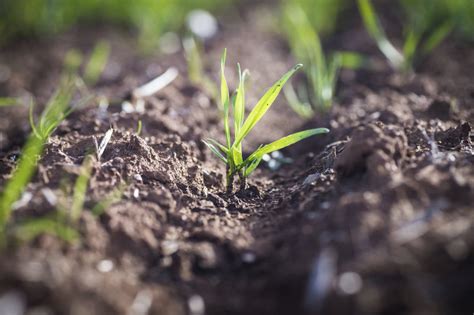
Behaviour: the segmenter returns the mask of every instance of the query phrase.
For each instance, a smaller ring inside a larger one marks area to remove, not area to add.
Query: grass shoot
[[[305,69],[305,72],[309,87],[301,96],[303,101],[298,100],[298,94],[289,84],[284,90],[285,94],[291,107],[301,116],[305,118],[313,116],[316,111],[326,111],[332,104],[334,96],[339,72],[342,67],[356,69],[362,67],[367,63],[367,59],[356,53],[352,52],[335,52],[330,55],[326,55],[323,50],[320,37],[317,30],[311,24],[305,12],[301,7],[294,3],[288,3],[282,7],[287,37],[292,51],[297,59],[308,65]],[[297,92],[304,91],[300,87]]]
[[[79,171],[79,175],[76,180],[74,187],[71,206],[70,211],[70,217],[72,222],[74,223],[78,221],[82,212],[84,204],[88,186],[89,181],[91,174],[93,163],[93,158],[89,155],[85,157]]]
[[[193,37],[189,37],[183,41],[183,45],[187,62],[188,76],[191,82],[192,83],[203,88],[211,97],[214,100],[219,104],[218,99],[219,94],[217,85],[205,74],[203,62],[201,57],[202,53],[202,48],[198,41],[196,41]],[[219,108],[222,110],[224,108]]]
[[[69,104],[74,89],[72,85],[69,85],[60,87],[47,104],[37,123],[34,122],[31,106],[30,119],[32,132],[22,150],[21,157],[15,170],[12,177],[6,183],[0,198],[0,235],[4,234],[6,226],[10,218],[14,202],[20,198],[36,169],[37,162],[43,151],[45,144],[50,136],[63,120],[70,111]]]
[[[358,0],[358,4],[359,10],[366,28],[369,34],[375,41],[379,49],[386,57],[394,69],[407,73],[412,72],[414,63],[417,55],[424,55],[429,53],[444,40],[444,38],[453,30],[454,23],[448,18],[439,23],[435,23],[432,17],[428,14],[424,14],[425,20],[423,23],[407,23],[406,28],[406,35],[402,51],[398,50],[389,40],[381,24],[371,0]]]
[[[110,44],[105,41],[101,41],[96,44],[91,54],[88,62],[85,67],[84,72],[84,81],[89,85],[94,85],[99,79],[102,73],[105,68],[109,58],[110,52]]]
[[[263,159],[264,155],[284,148],[313,135],[322,134],[330,131],[325,128],[321,128],[311,129],[295,133],[275,141],[269,144],[261,146],[254,152],[244,159],[242,147],[242,143],[246,137],[265,114],[274,102],[284,85],[296,71],[303,66],[299,64],[285,74],[271,87],[267,91],[260,99],[245,119],[245,82],[247,71],[242,72],[238,64],[239,80],[239,86],[231,99],[225,75],[226,49],[221,56],[220,86],[220,94],[221,104],[224,110],[224,131],[226,141],[224,145],[213,139],[207,139],[203,141],[215,155],[226,164],[226,185],[228,192],[232,191],[234,176],[239,175],[242,188],[245,187],[246,179],[258,166]],[[231,128],[231,110],[233,115],[233,128]]]
[[[7,97],[0,97],[0,108],[2,107],[13,106],[18,105],[20,103],[18,99],[17,98]]]

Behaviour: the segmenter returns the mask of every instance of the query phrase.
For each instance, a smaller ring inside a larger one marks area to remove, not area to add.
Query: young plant
[[[110,53],[110,44],[105,41],[101,41],[97,43],[92,52],[89,60],[85,67],[84,72],[84,79],[86,83],[90,85],[94,85],[99,79],[108,61]]]
[[[0,196],[0,238],[3,234],[6,226],[10,218],[14,203],[18,200],[28,184],[36,169],[38,159],[42,154],[45,144],[50,136],[70,111],[69,106],[73,91],[73,85],[62,86],[53,96],[48,103],[39,120],[36,124],[33,119],[32,110],[30,113],[30,122],[33,130],[23,148],[21,157],[12,177],[7,182]]]
[[[79,175],[76,180],[75,184],[72,198],[72,202],[69,213],[72,223],[76,223],[79,219],[81,215],[83,208],[87,191],[88,185],[92,170],[93,164],[93,159],[90,155],[86,156],[82,165],[79,171]],[[64,209],[63,212],[67,212]]]
[[[205,74],[203,62],[201,57],[202,53],[202,49],[200,44],[192,37],[188,37],[183,42],[183,47],[184,47],[187,64],[188,72],[188,76],[191,82],[196,85],[201,87],[210,95],[212,99],[218,102],[218,88],[216,84]],[[219,108],[222,110],[224,108]]]
[[[297,59],[308,65],[305,71],[309,87],[309,94],[307,91],[303,96],[304,102],[299,101],[297,94],[289,84],[284,91],[290,105],[299,115],[305,118],[313,116],[316,111],[326,111],[332,104],[339,72],[342,67],[349,68],[359,68],[366,63],[366,59],[358,54],[353,52],[337,52],[327,55],[324,53],[318,32],[310,22],[304,10],[299,5],[289,2],[283,8],[284,23],[288,40],[292,51]]]
[[[308,137],[329,132],[327,128],[321,128],[311,129],[295,133],[285,137],[266,145],[261,146],[254,152],[244,159],[242,151],[242,142],[264,115],[274,102],[284,85],[290,78],[303,65],[299,64],[282,76],[260,99],[245,119],[245,82],[247,71],[241,72],[240,65],[238,65],[239,79],[239,85],[231,100],[229,95],[229,91],[224,71],[226,59],[226,49],[221,56],[220,89],[221,103],[224,110],[224,131],[226,140],[225,145],[221,144],[213,139],[207,139],[203,141],[216,156],[226,164],[226,185],[228,192],[232,191],[234,176],[239,175],[241,182],[241,187],[244,188],[246,184],[246,179],[258,166],[264,155],[291,145]],[[231,110],[233,115],[233,134],[231,130]]]
[[[30,122],[30,126],[35,136],[44,142],[46,141],[64,119],[72,112],[73,108],[68,106],[74,90],[74,83],[68,82],[58,89],[46,106],[39,118],[37,122],[35,122],[33,113],[34,105],[33,100],[30,107],[30,113],[29,118]]]
[[[359,10],[366,28],[369,34],[375,41],[379,49],[389,61],[394,69],[407,73],[413,71],[413,64],[417,56],[427,54],[440,44],[443,39],[450,33],[454,25],[452,18],[447,18],[440,22],[435,21],[435,15],[430,14],[425,10],[412,10],[417,13],[412,16],[421,16],[422,24],[412,18],[406,26],[406,37],[404,41],[403,49],[401,52],[389,41],[379,20],[371,0],[358,0],[358,4]],[[416,1],[410,1],[410,5],[416,4]],[[423,2],[423,6],[427,6],[426,2]],[[433,5],[430,2],[429,6]]]
[[[85,159],[79,171],[79,175],[76,180],[73,189],[71,201],[62,200],[57,206],[54,212],[43,217],[30,219],[20,222],[13,227],[12,232],[13,238],[21,242],[28,242],[43,234],[47,234],[55,236],[67,242],[71,242],[75,241],[79,238],[79,234],[74,226],[79,219],[82,212],[93,162],[92,158],[89,154]]]

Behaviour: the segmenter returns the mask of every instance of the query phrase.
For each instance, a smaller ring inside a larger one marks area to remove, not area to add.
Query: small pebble
[[[136,174],[134,175],[133,176],[133,177],[136,181],[143,182],[142,176],[140,174]]]
[[[23,293],[16,291],[9,291],[4,294],[0,296],[0,314],[11,315],[23,315],[26,310],[26,302]]]
[[[241,256],[243,262],[250,264],[250,263],[254,263],[256,260],[256,255],[252,252],[246,252],[242,254],[242,258]]]
[[[107,273],[113,270],[114,266],[114,263],[110,260],[106,259],[105,260],[101,260],[97,265],[98,272],[99,271],[103,273]]]
[[[133,315],[144,315],[149,314],[153,299],[152,293],[147,290],[143,290],[139,292],[138,293],[134,300],[132,305],[129,310],[128,314]]]
[[[161,246],[162,254],[165,256],[169,256],[175,253],[179,250],[179,246],[178,242],[171,240],[166,240],[162,242]]]
[[[188,305],[190,313],[190,314],[195,315],[203,315],[205,312],[205,303],[202,297],[201,296],[196,294],[196,295],[191,296],[188,300]]]
[[[306,177],[303,183],[303,185],[310,185],[317,181],[321,176],[321,174],[319,173],[313,173],[315,174],[311,174]]]
[[[338,286],[341,291],[345,294],[350,295],[357,294],[355,293],[359,292],[362,287],[362,280],[359,274],[358,274],[354,272],[345,272],[339,277]]]

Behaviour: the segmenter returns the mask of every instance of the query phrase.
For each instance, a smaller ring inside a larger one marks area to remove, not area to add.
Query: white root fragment
[[[178,77],[178,71],[175,67],[171,67],[161,75],[149,82],[135,89],[132,94],[135,99],[139,99],[147,97],[152,95],[156,93],[168,85]]]
[[[96,151],[98,160],[100,161],[101,157],[103,154],[110,140],[113,133],[113,129],[112,128],[107,131],[100,144],[101,145],[97,145],[97,142],[95,138],[94,138],[96,146]]]

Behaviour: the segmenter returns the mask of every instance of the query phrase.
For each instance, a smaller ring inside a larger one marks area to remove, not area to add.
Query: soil
[[[49,195],[62,195],[65,183],[73,183],[86,154],[111,126],[115,131],[100,161],[95,160],[85,205],[78,227],[82,239],[72,245],[45,234],[28,243],[12,245],[0,254],[0,308],[9,305],[24,307],[27,314],[468,314],[474,312],[474,209],[474,153],[473,148],[474,86],[472,82],[474,51],[469,45],[450,38],[420,64],[414,77],[401,77],[386,65],[378,72],[343,70],[338,88],[338,98],[330,111],[305,122],[289,109],[282,95],[244,145],[249,150],[288,133],[310,127],[328,127],[331,133],[306,140],[282,152],[294,161],[275,171],[264,165],[252,175],[247,189],[228,194],[223,186],[224,168],[200,141],[210,136],[222,139],[222,126],[216,106],[205,91],[187,81],[185,60],[181,54],[142,57],[133,45],[133,34],[113,29],[81,26],[53,39],[19,41],[0,50],[0,64],[11,69],[9,80],[0,83],[0,95],[24,96],[31,92],[43,105],[61,75],[62,55],[73,46],[87,53],[98,39],[106,39],[112,44],[112,54],[102,78],[92,91],[114,100],[105,112],[93,104],[77,110],[66,119],[50,140],[26,195],[31,196],[13,212],[13,222],[49,214],[56,208]],[[281,37],[262,28],[259,10],[250,10],[239,20],[222,27],[220,34],[205,46],[209,75],[216,77],[220,52],[227,46],[229,54],[227,72],[231,86],[236,86],[234,64],[238,61],[252,73],[248,105],[254,104],[262,91],[295,63]],[[0,108],[0,186],[9,179],[29,130],[26,107]],[[121,112],[120,103],[134,89],[172,66],[177,67],[181,75],[169,86],[147,100],[144,114]],[[368,52],[384,61],[357,20],[348,30],[331,37],[330,46]],[[123,187],[123,197],[97,216],[90,210],[118,187]],[[141,135],[134,134],[139,120],[144,123]]]

